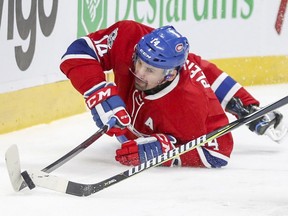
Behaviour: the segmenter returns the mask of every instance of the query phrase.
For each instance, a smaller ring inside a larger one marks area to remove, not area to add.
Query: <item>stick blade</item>
[[[18,148],[16,145],[13,145],[9,147],[5,154],[5,157],[6,165],[12,186],[13,188],[16,192],[21,190],[21,186],[23,182],[22,176],[21,175],[21,171],[19,155]]]

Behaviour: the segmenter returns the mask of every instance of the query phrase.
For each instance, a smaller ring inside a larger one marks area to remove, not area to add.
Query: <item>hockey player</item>
[[[256,110],[260,103],[253,97],[238,83],[211,63],[194,54],[189,52],[189,44],[187,38],[183,36],[171,26],[165,26],[157,29],[132,21],[120,21],[109,27],[92,33],[76,40],[70,45],[64,55],[60,66],[61,70],[70,80],[73,85],[84,97],[98,127],[102,127],[113,117],[117,119],[117,124],[106,133],[110,135],[115,135],[122,144],[116,152],[116,160],[125,165],[136,165],[159,155],[169,150],[229,123],[225,110],[240,118]],[[231,132],[204,145],[182,155],[178,158],[164,163],[163,166],[221,167],[227,165],[231,153],[233,149],[233,141]],[[286,131],[280,126],[282,115],[277,112],[273,112],[250,124],[250,129],[261,135],[269,131],[276,131],[279,133],[268,133],[275,140],[281,139]],[[115,83],[106,81],[104,71],[113,70]]]

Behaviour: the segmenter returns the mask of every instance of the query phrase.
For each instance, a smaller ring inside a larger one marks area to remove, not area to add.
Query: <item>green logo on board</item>
[[[137,22],[143,23],[157,27],[169,24],[175,24],[181,22],[202,22],[207,20],[211,21],[216,20],[237,20],[241,19],[246,20],[252,16],[255,5],[254,0],[243,0],[243,3],[239,4],[237,0],[229,1],[224,0],[220,1],[197,0],[189,1],[185,0],[181,1],[163,0],[120,0],[78,0],[78,23],[77,36],[79,37],[106,27],[120,20],[133,20]]]
[[[99,29],[107,27],[107,0],[78,0],[78,22],[77,37],[80,37],[86,35]]]

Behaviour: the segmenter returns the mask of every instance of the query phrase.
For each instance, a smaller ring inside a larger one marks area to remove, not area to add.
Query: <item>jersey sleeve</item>
[[[75,88],[82,94],[95,85],[105,80],[105,71],[113,70],[116,80],[119,74],[128,73],[128,68],[131,63],[135,45],[143,35],[148,33],[153,29],[149,27],[132,21],[120,21],[109,27],[89,34],[74,41],[68,48],[62,58],[60,66],[61,71],[68,77]]]
[[[105,80],[105,76],[103,68],[100,63],[100,59],[96,51],[95,46],[90,38],[86,36],[78,39],[73,42],[68,48],[66,52],[63,56],[60,66],[61,71],[66,75],[71,82],[75,89],[79,91],[82,94],[89,89],[98,83]]]
[[[214,64],[208,61],[203,59],[199,56],[193,55],[195,54],[190,54],[195,59],[202,69],[212,89],[215,93],[224,110],[225,109],[227,104],[231,99],[232,97],[236,97],[240,98],[243,103],[244,107],[251,104],[259,106],[259,101],[252,96],[243,86],[226,73],[224,72],[220,69]]]

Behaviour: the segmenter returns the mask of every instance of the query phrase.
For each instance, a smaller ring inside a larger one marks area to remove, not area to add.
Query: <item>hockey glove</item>
[[[154,134],[151,136],[138,138],[134,140],[129,140],[122,144],[121,149],[116,150],[116,155],[115,159],[119,162],[124,165],[131,165],[135,166],[145,162],[164,153],[165,153],[174,148],[174,144],[176,143],[176,139],[172,136],[161,134]],[[170,166],[172,162],[168,161],[163,164],[166,166]]]
[[[117,95],[117,89],[114,83],[102,82],[85,92],[84,97],[86,100],[87,107],[90,109],[93,116],[93,119],[98,127],[102,128],[104,124],[107,124],[109,120],[113,117],[117,119],[116,125],[109,130],[107,134],[111,136],[115,135],[117,136],[121,135],[125,132],[126,126],[130,125],[131,119],[125,108],[125,105],[122,99]]]
[[[264,134],[268,136],[274,141],[279,141],[285,136],[287,132],[287,128],[283,125],[282,118],[283,120],[283,116],[280,112],[276,111],[273,111],[254,121],[248,124],[249,129],[259,135],[263,135]],[[258,107],[254,105],[250,105],[245,107],[242,102],[239,98],[232,98],[229,102],[226,107],[226,111],[234,115],[239,119],[245,117],[245,116],[258,110],[259,109]]]
[[[286,134],[287,133],[287,129],[284,125],[282,119],[283,119],[283,115],[278,111],[273,111],[256,120],[248,124],[250,130],[255,132],[256,134],[261,135],[265,134],[265,135],[269,136],[272,140],[277,142],[281,140]],[[252,109],[257,110],[258,107],[255,107]]]

